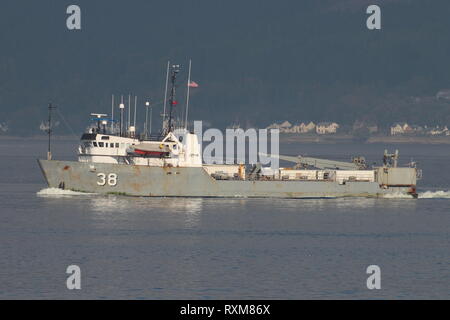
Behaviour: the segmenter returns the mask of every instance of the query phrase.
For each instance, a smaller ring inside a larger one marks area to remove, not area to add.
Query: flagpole
[[[192,61],[190,58],[189,63],[189,69],[187,87],[187,93],[186,104],[185,121],[185,128],[187,131],[187,126],[189,106],[190,89],[191,73]]]
[[[128,131],[130,126],[131,126],[131,94],[129,94],[128,105],[128,127],[127,131]]]

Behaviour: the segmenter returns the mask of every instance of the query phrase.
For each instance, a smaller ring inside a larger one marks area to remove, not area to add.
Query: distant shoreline
[[[0,135],[0,140],[27,140],[40,141],[44,141],[48,140],[48,136],[41,135],[35,136],[12,136]],[[69,135],[67,136],[52,136],[51,139],[54,140],[78,140],[81,138]]]
[[[388,136],[384,137],[370,137],[365,143],[393,143],[416,144],[450,144],[450,136],[440,136],[436,137],[418,136],[417,137],[411,136]]]
[[[280,134],[280,142],[287,143],[321,143],[325,144],[330,143],[360,143],[373,144],[377,143],[398,144],[450,144],[450,136],[440,136],[436,137],[428,136],[374,136],[367,138],[362,138],[347,134],[314,135],[284,134]]]

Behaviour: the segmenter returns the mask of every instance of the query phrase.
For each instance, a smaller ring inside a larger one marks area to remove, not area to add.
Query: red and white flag
[[[191,80],[188,84],[189,87],[194,88],[198,88],[199,86],[196,82],[192,81]]]

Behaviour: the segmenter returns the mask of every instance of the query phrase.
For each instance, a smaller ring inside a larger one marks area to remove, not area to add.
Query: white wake
[[[74,196],[87,195],[91,195],[94,193],[77,192],[69,190],[65,190],[58,188],[46,188],[41,190],[36,193],[39,196],[45,196],[58,197],[63,196],[61,197],[68,196]]]
[[[399,193],[391,193],[383,195],[383,198],[392,199],[412,199],[414,198],[410,195],[403,193],[397,192]]]
[[[77,192],[69,190],[65,190],[57,188],[46,188],[41,190],[36,193],[39,196],[45,196],[54,197],[63,196],[61,197],[68,196],[81,196],[92,195],[96,193]],[[437,191],[429,191],[421,192],[417,195],[419,199],[450,199],[450,191],[439,190]],[[394,193],[390,194],[385,194],[382,198],[395,199],[410,199],[413,197],[407,194],[401,193]]]
[[[418,198],[421,199],[450,199],[450,191],[438,190],[440,191],[429,191],[419,192],[418,194]],[[393,199],[411,199],[412,197],[413,196],[403,193],[394,193],[390,194],[386,194],[382,197],[384,198]]]
[[[427,191],[420,193],[419,194],[419,199],[433,199],[431,198],[438,199],[450,199],[450,191],[446,191],[440,190],[438,191]]]

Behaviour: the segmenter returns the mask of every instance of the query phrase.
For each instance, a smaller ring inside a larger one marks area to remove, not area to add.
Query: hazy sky
[[[149,99],[156,104],[163,99],[164,68],[168,59],[185,67],[179,78],[185,79],[188,59],[193,58],[193,78],[200,86],[192,95],[192,118],[205,120],[216,126],[223,126],[233,122],[251,125],[263,125],[280,120],[332,120],[350,124],[357,119],[366,119],[384,124],[402,119],[418,122],[450,121],[448,104],[431,100],[439,89],[450,87],[450,18],[450,2],[437,0],[429,2],[417,0],[377,1],[382,10],[382,30],[370,31],[366,26],[368,1],[355,0],[339,1],[275,1],[253,0],[229,1],[208,0],[160,1],[137,0],[129,1],[63,1],[59,0],[25,1],[2,0],[0,15],[0,124],[7,123],[13,133],[37,133],[40,123],[46,116],[45,106],[50,100],[57,104],[76,131],[86,127],[89,112],[109,112],[111,94],[138,94],[141,110],[145,100]],[[71,31],[66,28],[66,9],[72,3],[81,7],[81,31]],[[408,99],[419,98],[413,106]]]

